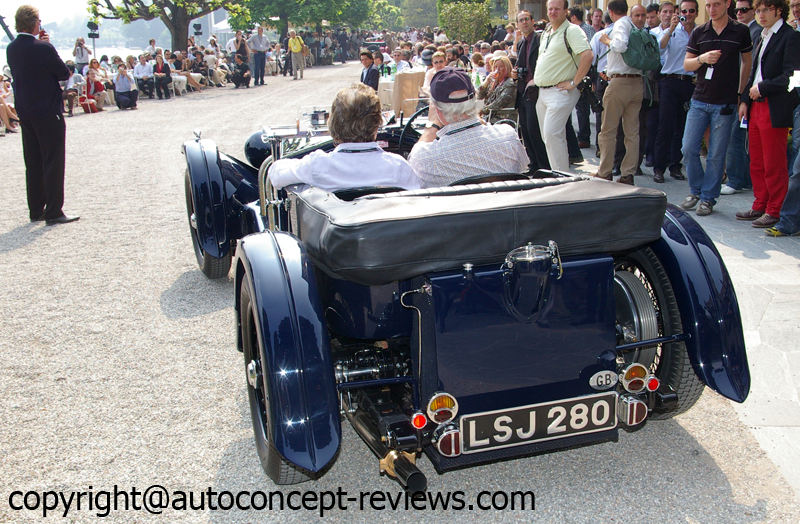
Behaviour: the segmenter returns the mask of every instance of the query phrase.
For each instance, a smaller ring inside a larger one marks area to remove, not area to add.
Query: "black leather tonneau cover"
[[[295,197],[300,238],[312,259],[325,271],[363,285],[378,285],[427,273],[459,267],[464,263],[481,264],[503,261],[508,252],[529,242],[546,245],[549,240],[557,241],[562,256],[592,253],[613,253],[633,248],[658,239],[666,207],[666,195],[661,191],[599,180],[584,176],[490,183],[406,191],[362,197],[348,203],[322,189],[308,188]]]

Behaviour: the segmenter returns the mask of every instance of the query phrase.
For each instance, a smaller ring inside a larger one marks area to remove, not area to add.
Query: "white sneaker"
[[[729,195],[736,194],[742,192],[742,190],[738,189],[736,189],[728,185],[726,185],[721,188],[720,193],[722,195]]]

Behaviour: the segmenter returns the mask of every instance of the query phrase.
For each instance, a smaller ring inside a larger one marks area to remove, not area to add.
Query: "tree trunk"
[[[170,32],[172,39],[171,43],[173,52],[179,50],[183,51],[187,49],[187,44],[189,33],[189,25],[192,19],[185,9],[177,8],[169,18],[162,16],[162,20]]]

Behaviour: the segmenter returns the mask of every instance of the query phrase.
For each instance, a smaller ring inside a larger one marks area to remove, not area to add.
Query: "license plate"
[[[592,395],[501,410],[461,416],[460,423],[464,454],[480,452],[591,433],[612,429],[617,426],[616,408],[618,395],[614,392]]]

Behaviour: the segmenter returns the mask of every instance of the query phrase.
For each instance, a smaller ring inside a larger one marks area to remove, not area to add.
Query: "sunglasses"
[[[737,8],[733,11],[738,14],[744,14],[752,10],[754,8],[747,7],[743,7],[741,8]]]
[[[696,13],[696,9],[688,9],[686,10],[682,10],[681,13],[684,14],[692,14]]]

